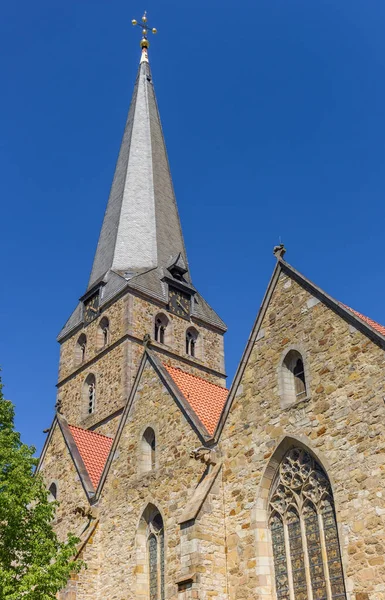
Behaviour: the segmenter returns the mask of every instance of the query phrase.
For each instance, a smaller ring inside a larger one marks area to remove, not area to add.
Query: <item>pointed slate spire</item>
[[[148,59],[147,47],[143,47],[142,55],[109,198],[99,239],[88,286],[88,290],[110,270],[123,274],[127,272],[137,272],[157,267],[166,267],[172,258],[180,254],[187,268],[187,260],[166,150]],[[185,277],[190,280],[188,272]]]

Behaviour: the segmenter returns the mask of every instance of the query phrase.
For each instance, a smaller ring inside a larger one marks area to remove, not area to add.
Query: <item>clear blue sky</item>
[[[160,34],[151,40],[150,59],[194,283],[230,327],[226,337],[227,370],[231,381],[275,263],[271,250],[281,237],[288,249],[286,259],[336,298],[385,324],[383,253],[385,174],[385,4],[383,0],[246,0],[241,4],[224,0],[183,2],[172,0],[137,2],[17,0],[3,3],[0,30],[2,70],[0,161],[1,227],[1,318],[0,355],[6,396],[16,404],[17,424],[24,440],[41,448],[44,437],[41,431],[50,425],[53,415],[59,346],[54,340],[86,286],[111,181],[139,59],[139,31],[131,28],[131,18],[140,18],[145,7]]]

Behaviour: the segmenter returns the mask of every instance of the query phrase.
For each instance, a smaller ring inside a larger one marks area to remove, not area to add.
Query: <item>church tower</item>
[[[106,434],[113,433],[132,386],[145,345],[149,344],[164,364],[184,371],[221,386],[225,385],[223,337],[227,327],[193,286],[181,228],[148,57],[148,41],[144,36],[139,68],[110,193],[87,288],[57,338],[61,345],[57,401],[59,409],[70,423]]]

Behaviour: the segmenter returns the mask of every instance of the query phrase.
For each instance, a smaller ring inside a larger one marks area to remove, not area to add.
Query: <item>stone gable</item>
[[[66,444],[62,433],[57,422],[48,445],[41,465],[39,469],[46,483],[48,488],[52,482],[56,483],[58,492],[57,499],[59,503],[56,512],[54,524],[60,538],[65,540],[68,530],[79,536],[87,522],[82,513],[87,512],[89,505],[88,500],[77,471]]]
[[[368,593],[370,598],[383,598],[385,589],[384,545],[385,501],[385,435],[383,429],[385,414],[384,352],[381,348],[320,301],[287,274],[281,273],[267,309],[221,436],[220,444],[224,457],[224,486],[227,510],[227,528],[232,539],[229,545],[230,598],[274,597],[274,588],[271,547],[267,525],[266,503],[272,479],[284,450],[297,443],[310,449],[327,473],[333,486],[342,555],[348,592]],[[306,399],[285,406],[280,373],[285,353],[292,348],[298,349],[304,359],[307,390]]]
[[[132,387],[143,352],[143,338],[148,333],[152,339],[152,348],[159,356],[161,360],[175,366],[181,366],[185,370],[220,385],[225,386],[224,366],[223,335],[209,327],[190,322],[168,313],[161,305],[132,294],[126,294],[104,310],[99,317],[85,327],[76,331],[61,344],[58,390],[58,399],[61,403],[62,411],[69,423],[86,428],[100,426],[101,433],[114,435],[119,419],[109,417],[124,407]],[[163,312],[169,320],[169,329],[167,343],[161,344],[154,341],[154,319],[159,312]],[[198,331],[200,342],[200,353],[196,358],[187,356],[185,348],[186,329],[192,325]],[[85,379],[91,374],[96,377],[96,396],[95,411],[89,416]],[[108,317],[109,325],[108,343],[103,347],[100,343],[100,321]],[[87,341],[84,361],[79,361],[78,342],[81,335],[85,335]]]
[[[116,448],[111,465],[97,504],[99,522],[93,545],[97,545],[98,553],[88,554],[88,571],[78,575],[77,592],[81,599],[95,598],[94,591],[87,592],[83,577],[87,578],[89,569],[98,574],[97,597],[112,600],[124,600],[140,598],[143,584],[138,556],[137,530],[141,516],[147,505],[151,503],[160,511],[165,525],[166,553],[166,576],[167,598],[178,598],[178,581],[188,572],[194,571],[194,586],[201,575],[197,570],[202,568],[202,552],[207,556],[219,542],[221,551],[204,570],[201,587],[214,591],[216,587],[215,580],[218,576],[224,578],[224,565],[225,561],[223,535],[220,531],[222,510],[220,488],[211,490],[206,504],[204,499],[198,518],[182,529],[179,522],[187,502],[193,495],[207,468],[205,464],[191,457],[191,452],[202,445],[202,440],[193,429],[177,403],[162,383],[153,367],[147,362],[143,370],[138,387]],[[156,437],[156,468],[146,473],[141,473],[141,439],[147,427],[153,427]],[[222,581],[222,594],[199,597],[203,598],[224,598]],[[210,524],[210,514],[214,517]]]

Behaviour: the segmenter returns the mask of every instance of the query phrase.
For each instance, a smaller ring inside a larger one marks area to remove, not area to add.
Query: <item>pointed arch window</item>
[[[165,536],[163,519],[158,509],[150,503],[143,512],[139,525],[136,538],[137,553],[136,557],[137,573],[136,581],[137,585],[135,598],[139,600],[165,600]]]
[[[52,482],[48,490],[49,494],[48,499],[49,502],[52,502],[56,501],[57,497],[57,486],[55,482]]]
[[[198,333],[194,328],[190,327],[186,332],[186,337],[185,341],[186,347],[186,354],[187,354],[192,357],[197,357],[198,334]]]
[[[303,361],[301,357],[297,357],[295,363],[293,367],[293,372],[295,388],[295,393],[297,398],[300,399],[301,397],[306,395],[306,386],[305,379],[304,366]]]
[[[161,516],[158,512],[150,522],[148,528],[147,553],[149,580],[149,596],[150,600],[164,600],[165,596],[164,571],[164,534],[163,521]]]
[[[273,487],[269,505],[270,515],[270,527],[273,551],[277,600],[294,600],[311,598],[319,600],[341,600],[346,598],[332,491],[326,474],[318,463],[304,449],[294,448],[287,453],[281,463]]]
[[[109,342],[110,330],[109,320],[107,317],[103,317],[99,323],[97,335],[97,343],[98,349],[101,349],[107,346]]]
[[[284,407],[307,398],[308,393],[305,372],[304,360],[300,353],[296,350],[290,350],[286,355],[283,361],[281,374],[283,401]]]
[[[166,331],[169,324],[169,320],[163,313],[159,313],[155,318],[154,329],[154,337],[155,341],[161,344],[166,344],[167,340]]]
[[[154,430],[149,426],[145,431],[142,437],[141,441],[140,450],[141,454],[140,459],[140,469],[142,473],[143,473],[156,469],[156,439]]]
[[[86,414],[89,415],[95,413],[96,399],[96,379],[94,374],[90,373],[87,377],[84,382],[83,391],[84,402],[86,409]]]
[[[76,344],[75,353],[75,360],[76,364],[80,364],[84,362],[86,358],[87,338],[86,336],[83,332],[79,337]]]

